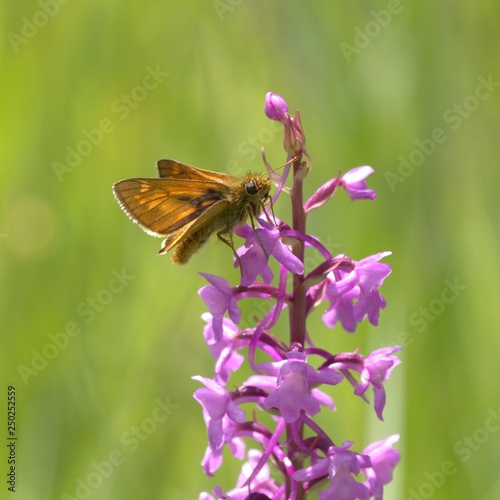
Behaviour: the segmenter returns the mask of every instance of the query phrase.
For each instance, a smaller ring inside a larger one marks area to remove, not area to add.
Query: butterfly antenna
[[[276,171],[281,169],[291,164],[298,159],[299,159],[299,156],[295,156],[289,160],[285,163],[275,168],[271,167],[271,166],[264,157],[264,160],[268,171],[268,175],[272,174],[270,173],[275,173]]]

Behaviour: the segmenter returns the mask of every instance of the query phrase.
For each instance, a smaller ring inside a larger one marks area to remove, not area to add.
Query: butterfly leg
[[[233,253],[239,264],[241,277],[242,275],[243,277],[242,267],[242,263],[239,256],[236,251],[234,246],[233,237],[232,233],[229,234],[229,239],[228,239],[222,235],[227,232],[225,228],[224,229],[216,233],[218,238],[232,249]]]
[[[251,210],[249,208],[248,212],[252,228],[255,235],[259,243],[259,244],[267,258],[269,259],[269,256],[265,249],[259,236],[256,230],[255,223]]]
[[[262,210],[264,213],[268,222],[276,227],[277,227],[276,217],[275,216],[273,204],[272,199],[273,198],[269,197],[269,203],[272,216],[272,220],[268,213],[265,206],[264,202],[262,202]]]

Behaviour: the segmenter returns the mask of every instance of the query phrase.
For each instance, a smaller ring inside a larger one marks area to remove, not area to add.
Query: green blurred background
[[[343,192],[309,218],[309,229],[337,253],[345,252],[356,259],[388,249],[393,273],[381,289],[388,303],[377,329],[363,325],[355,336],[322,327],[320,310],[311,318],[310,330],[317,343],[339,351],[358,348],[365,353],[382,345],[403,344],[402,360],[389,381],[384,423],[377,422],[372,407],[355,398],[347,384],[333,392],[339,410],[332,416],[322,412],[321,421],[338,443],[353,438],[358,451],[374,440],[399,432],[402,460],[384,498],[500,499],[500,429],[498,305],[500,301],[498,207],[500,6],[493,0],[478,2],[323,2],[226,0],[199,2],[87,2],[45,0],[1,3],[1,131],[0,274],[2,434],[6,435],[7,386],[16,386],[18,410],[17,493],[9,496],[3,480],[0,497],[24,500],[68,498],[115,499],[193,499],[216,484],[230,488],[241,464],[227,459],[214,479],[205,477],[199,464],[206,445],[205,425],[192,393],[198,387],[191,375],[212,375],[213,365],[201,338],[203,305],[196,292],[205,283],[198,271],[221,274],[236,284],[229,250],[212,240],[186,267],[173,267],[168,257],[156,257],[160,241],[149,237],[123,215],[111,194],[111,184],[124,177],[155,176],[158,158],[174,158],[199,167],[235,174],[263,170],[259,149],[264,146],[273,165],[284,162],[281,134],[263,114],[264,95],[269,89],[284,96],[293,110],[299,107],[314,168],[306,182],[306,195],[339,172],[367,163],[376,169],[368,184],[378,192],[377,201],[350,203]],[[77,482],[96,477],[96,466],[114,460],[118,461],[87,493]],[[274,210],[285,219],[289,204],[283,195]],[[2,478],[7,471],[7,453],[1,453]],[[167,419],[160,408],[169,401],[173,406]],[[82,158],[66,157],[78,148]],[[285,327],[276,334],[287,338]]]

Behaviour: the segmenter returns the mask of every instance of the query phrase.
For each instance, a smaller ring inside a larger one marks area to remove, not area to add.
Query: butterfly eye
[[[245,189],[248,195],[253,195],[257,194],[259,190],[258,189],[256,185],[252,180],[245,185]]]

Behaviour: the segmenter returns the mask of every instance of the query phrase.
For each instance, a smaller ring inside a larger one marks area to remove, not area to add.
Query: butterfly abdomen
[[[216,224],[213,220],[212,224],[201,227],[190,235],[179,240],[172,255],[172,261],[176,264],[184,264],[188,262],[193,254],[203,246],[212,234],[216,232],[221,240],[227,244],[232,248],[232,244],[229,244],[225,237],[222,237],[223,234],[231,233],[235,226],[244,223],[247,218],[248,212],[248,206],[242,207],[236,205],[229,207],[226,211],[227,215],[219,217]],[[163,247],[160,253],[165,253]],[[168,244],[168,238],[164,245]]]
[[[178,264],[186,264],[194,253],[199,250],[208,239],[212,232],[211,228],[206,227],[200,229],[188,237],[180,240],[177,244],[171,258],[173,263]],[[159,253],[163,253],[161,249]]]

